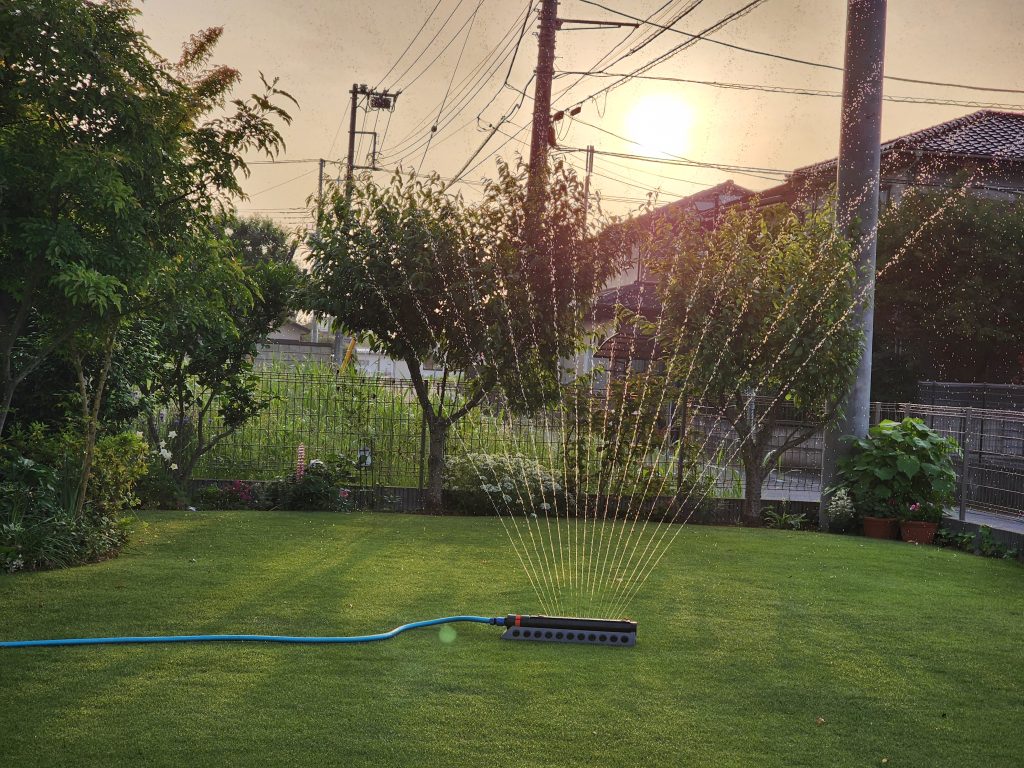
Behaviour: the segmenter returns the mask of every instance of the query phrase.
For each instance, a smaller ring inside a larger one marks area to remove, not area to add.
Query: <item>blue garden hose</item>
[[[192,635],[47,639],[42,640],[0,641],[0,648],[11,648],[86,645],[111,645],[145,643],[164,643],[228,641],[269,642],[299,644],[344,644],[363,643],[388,640],[408,630],[458,622],[468,622],[504,626],[506,621],[504,617],[489,618],[480,616],[461,615],[407,623],[384,633],[358,636],[328,637],[260,635]]]

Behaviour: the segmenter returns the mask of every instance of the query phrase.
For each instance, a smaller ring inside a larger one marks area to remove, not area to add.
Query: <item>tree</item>
[[[232,216],[219,223],[206,248],[199,250],[187,264],[181,264],[164,290],[165,302],[157,302],[138,331],[149,336],[152,359],[148,361],[137,384],[147,406],[147,420],[150,444],[156,445],[164,441],[175,460],[173,474],[179,485],[186,485],[200,458],[267,406],[268,400],[260,396],[252,366],[260,343],[291,316],[301,277],[298,267],[282,255],[291,251],[286,234],[272,223],[243,221]],[[161,408],[168,412],[166,427],[162,427],[156,415]]]
[[[972,195],[950,197],[924,190],[909,191],[883,218],[879,233],[875,331],[876,336],[873,390],[874,398],[904,401],[916,397],[919,378],[1008,384],[1024,378],[1024,265],[1020,257],[1024,234],[1024,203],[988,199]]]
[[[852,299],[852,264],[849,244],[834,237],[830,210],[794,212],[778,206],[763,209],[731,210],[712,232],[691,221],[683,252],[658,267],[665,273],[663,292],[664,307],[659,344],[666,353],[667,374],[690,398],[711,407],[730,423],[738,438],[745,478],[744,519],[759,520],[762,482],[781,454],[807,440],[818,428],[836,417],[838,404],[856,368],[861,335],[848,321]],[[782,425],[783,410],[791,410]]]
[[[152,282],[181,254],[200,245],[217,208],[241,193],[238,176],[247,172],[242,154],[252,151],[274,154],[284,145],[274,121],[291,119],[272,100],[288,96],[270,83],[248,100],[234,100],[225,112],[227,95],[240,77],[233,68],[206,66],[222,30],[213,28],[193,36],[176,64],[157,57],[133,23],[134,9],[126,0],[86,3],[75,0],[42,0],[5,7],[0,23],[0,190],[6,190],[0,198],[0,436],[17,386],[49,356],[89,334],[113,346],[119,321],[143,308]]]
[[[264,80],[264,92],[225,104],[240,74],[225,66],[207,66],[222,29],[212,28],[191,37],[176,64],[157,57],[133,23],[134,9],[128,0],[83,3],[76,0],[42,0],[5,7],[0,24],[0,190],[7,190],[0,199],[0,436],[16,389],[46,359],[58,353],[67,357],[76,371],[83,424],[80,506],[88,484],[101,407],[119,333],[127,321],[144,314],[167,277],[186,257],[206,245],[210,225],[218,210],[241,193],[239,177],[248,171],[242,155],[254,151],[273,155],[284,146],[275,121],[291,119],[273,100],[290,96]],[[99,360],[97,370],[86,371],[86,360]]]
[[[368,336],[375,349],[406,364],[430,434],[428,506],[441,509],[447,438],[451,427],[495,391],[513,409],[527,410],[555,400],[559,390],[559,361],[576,351],[587,306],[622,254],[607,242],[589,237],[582,227],[582,190],[571,170],[559,164],[551,170],[541,235],[527,243],[525,227],[526,169],[521,165],[513,169],[501,164],[497,181],[488,185],[483,203],[469,208],[460,197],[449,195],[438,176],[422,180],[396,173],[388,186],[380,187],[367,178],[357,181],[350,196],[342,189],[331,190],[319,214],[318,234],[309,241],[313,285],[310,309],[335,316],[348,331]],[[430,358],[444,369],[435,397],[423,373],[423,363]],[[463,399],[448,402],[450,377],[463,379],[467,393]]]

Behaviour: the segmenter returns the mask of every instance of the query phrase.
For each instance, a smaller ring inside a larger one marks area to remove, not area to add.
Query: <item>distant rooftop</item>
[[[993,110],[981,110],[971,114],[911,133],[883,143],[881,149],[883,156],[901,155],[905,153],[920,153],[934,156],[979,159],[989,161],[1024,162],[1024,113]],[[805,176],[820,173],[835,166],[836,160],[832,159],[796,169],[792,176]]]

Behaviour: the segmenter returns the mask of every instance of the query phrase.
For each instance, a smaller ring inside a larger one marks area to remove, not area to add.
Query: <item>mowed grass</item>
[[[209,644],[0,650],[0,765],[7,766],[372,766],[873,766],[1009,766],[1021,764],[1024,747],[1020,716],[1024,702],[1024,569],[1015,564],[930,548],[836,536],[688,526],[629,611],[641,624],[635,649],[501,642],[498,627],[458,624],[456,641],[444,644],[437,629],[419,630],[387,642],[356,646]],[[492,615],[538,609],[498,519],[355,514],[229,512],[225,513],[147,513],[148,528],[118,560],[68,571],[0,576],[0,635],[3,639],[177,633],[349,634],[383,630],[407,621],[461,613]]]

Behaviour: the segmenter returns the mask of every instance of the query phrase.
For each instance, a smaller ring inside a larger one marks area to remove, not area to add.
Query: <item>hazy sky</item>
[[[501,87],[509,65],[498,58],[511,52],[527,0],[439,0],[417,0],[147,0],[140,23],[156,49],[171,59],[188,35],[209,25],[226,27],[215,61],[241,69],[245,94],[257,87],[259,71],[277,77],[301,104],[285,133],[289,159],[342,158],[346,152],[348,90],[353,82],[404,90],[388,125],[387,113],[371,113],[363,126],[380,134],[381,166],[405,165],[449,175],[456,172],[486,136],[476,125],[494,122],[520,98],[514,90]],[[635,80],[584,104],[579,119],[641,144],[637,145],[574,121],[559,130],[560,145],[646,155],[667,152],[704,162],[787,171],[837,154],[839,99],[719,88],[704,85]],[[889,0],[886,73],[905,77],[1024,90],[1024,2],[1015,0]],[[816,62],[842,65],[846,0],[769,0],[713,35],[718,40]],[[646,73],[653,76],[837,91],[841,86],[841,73],[759,56],[699,41]],[[598,156],[593,184],[616,213],[635,207],[646,191],[660,186],[664,202],[728,178],[756,190],[774,184],[772,180],[719,169],[671,166]],[[286,224],[300,223],[305,198],[316,189],[316,164],[254,165],[242,210],[262,210]],[[620,29],[605,31],[560,31],[557,40],[556,71],[590,70],[631,31]],[[882,138],[890,138],[971,112],[977,107],[885,103]],[[887,94],[1024,105],[1024,94],[993,93],[888,81]],[[744,5],[744,0],[703,0],[677,27],[688,32],[699,32]],[[508,82],[518,88],[528,81],[536,60],[536,22],[532,17]],[[628,73],[686,39],[669,31],[609,70]],[[571,105],[614,81],[588,76],[554,102],[556,107]],[[576,0],[561,0],[560,17],[615,20],[616,15]],[[606,6],[645,18],[664,4],[663,0],[600,0]],[[504,157],[527,152],[528,129],[512,140],[498,133],[478,160],[500,147]],[[532,102],[528,99],[501,131],[511,136],[529,123]],[[466,177],[474,181],[493,173],[493,155]],[[423,146],[448,90],[447,100],[428,154]],[[633,33],[621,54],[656,30],[646,27]],[[674,0],[664,14],[685,9],[694,0]],[[565,76],[555,80],[556,95],[578,78]],[[428,17],[427,25],[405,56],[398,58]],[[569,160],[582,168],[583,156],[569,152]],[[370,144],[364,141],[358,156],[365,158]],[[471,197],[476,186],[460,187]]]

